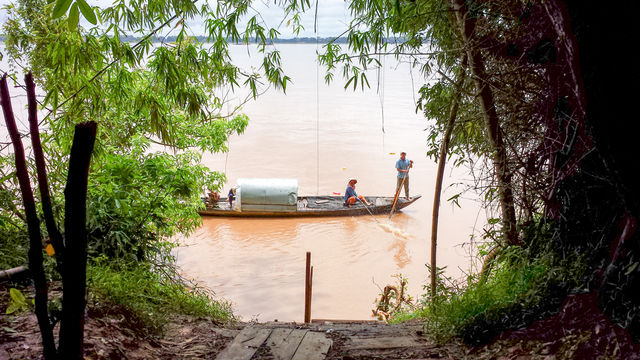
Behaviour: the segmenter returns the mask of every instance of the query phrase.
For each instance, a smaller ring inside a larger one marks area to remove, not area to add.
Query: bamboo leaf
[[[54,19],[59,17],[65,14],[69,8],[71,4],[72,0],[57,0],[53,10],[52,17]]]
[[[85,19],[92,24],[95,25],[97,24],[97,20],[94,12],[92,8],[87,4],[85,0],[76,0],[76,4],[77,4]]]
[[[346,89],[348,88],[350,84],[354,79],[352,76],[347,82],[344,87]]]
[[[79,19],[79,10],[76,2],[71,8],[69,12],[68,19],[68,26],[71,31],[76,30],[78,25]]]

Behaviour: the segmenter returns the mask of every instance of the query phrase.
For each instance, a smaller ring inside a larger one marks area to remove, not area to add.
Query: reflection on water
[[[367,196],[394,196],[396,181],[395,161],[401,151],[407,151],[407,158],[416,161],[411,173],[411,194],[424,196],[389,220],[385,215],[335,218],[251,219],[227,218],[205,218],[202,227],[185,240],[176,253],[179,265],[186,276],[196,280],[235,304],[236,313],[246,319],[256,316],[261,320],[301,321],[303,317],[305,253],[311,250],[314,269],[312,318],[369,319],[374,300],[384,287],[395,282],[393,275],[400,273],[409,280],[408,289],[413,297],[423,293],[422,286],[427,282],[426,263],[429,258],[429,235],[436,164],[426,157],[426,120],[415,112],[410,75],[406,64],[387,63],[384,98],[375,92],[376,84],[364,91],[345,91],[339,80],[327,87],[320,76],[320,92],[316,98],[316,71],[310,71],[310,64],[314,64],[316,46],[278,44],[284,66],[294,83],[287,87],[287,95],[270,92],[244,108],[251,122],[243,135],[231,138],[229,154],[204,154],[203,161],[209,168],[226,172],[229,181],[223,190],[225,194],[238,178],[249,177],[298,178],[300,195],[344,193],[348,177],[358,178],[357,193]],[[457,276],[469,266],[464,250],[458,245],[467,241],[478,215],[477,205],[462,201],[462,210],[445,203],[441,206],[438,251],[439,266],[448,266],[449,275]],[[462,181],[462,171],[456,171],[446,176],[444,200],[454,194],[455,189],[446,189],[449,184]],[[385,104],[384,134],[381,130],[381,101]],[[240,58],[247,47],[232,48]]]

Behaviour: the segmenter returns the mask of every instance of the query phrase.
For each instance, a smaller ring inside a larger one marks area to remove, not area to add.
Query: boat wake
[[[378,222],[378,224],[381,228],[387,232],[391,233],[395,236],[405,239],[409,239],[410,235],[404,231],[388,223],[382,223]]]

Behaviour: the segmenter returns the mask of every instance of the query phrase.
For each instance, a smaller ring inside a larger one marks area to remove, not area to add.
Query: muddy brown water
[[[384,216],[274,219],[204,218],[202,227],[182,241],[175,254],[184,275],[215,291],[218,296],[232,302],[236,313],[246,320],[302,321],[304,311],[305,252],[310,251],[314,268],[312,318],[349,319],[370,319],[375,299],[385,285],[396,283],[395,273],[408,278],[410,295],[419,296],[428,280],[425,265],[429,260],[431,219],[436,163],[426,157],[427,119],[415,112],[414,93],[420,80],[415,72],[411,75],[408,65],[387,59],[383,73],[369,72],[371,90],[344,90],[340,78],[328,87],[318,75],[314,60],[316,45],[281,45],[283,65],[293,79],[285,94],[271,91],[243,108],[251,122],[243,135],[231,137],[228,154],[205,155],[203,162],[213,169],[226,171],[228,181],[224,188],[225,195],[240,177],[278,177],[298,179],[300,195],[343,193],[349,176],[358,178],[357,193],[365,195],[393,196],[396,181],[395,162],[402,150],[416,163],[410,174],[410,194],[420,194],[424,197],[389,220]],[[462,276],[469,268],[468,248],[462,245],[482,222],[483,215],[474,201],[462,200],[460,209],[443,202],[441,209],[438,255],[439,266],[447,266],[447,273],[455,277]],[[446,170],[444,200],[457,192],[448,185],[469,180],[464,170]],[[251,64],[244,47],[234,49],[236,58]]]
[[[394,165],[402,150],[416,163],[410,174],[411,193],[424,196],[390,221],[384,215],[335,218],[246,219],[204,218],[202,227],[186,238],[177,238],[181,246],[174,251],[183,275],[213,290],[220,297],[232,302],[236,313],[244,319],[299,321],[303,320],[305,253],[311,250],[314,269],[312,318],[370,320],[375,299],[385,285],[397,283],[393,275],[400,274],[408,279],[408,292],[418,298],[428,280],[425,264],[429,261],[431,220],[436,163],[426,157],[427,120],[415,111],[415,94],[423,81],[416,71],[410,72],[407,64],[390,59],[382,60],[385,66],[384,72],[369,71],[368,76],[371,89],[345,90],[338,71],[331,86],[326,84],[315,63],[316,44],[278,44],[284,68],[292,79],[286,95],[272,90],[243,107],[250,120],[245,133],[229,140],[229,154],[203,154],[203,162],[213,169],[226,172],[228,180],[224,188],[224,194],[241,177],[281,177],[298,179],[300,195],[318,195],[344,194],[348,177],[357,177],[357,192],[364,195],[393,196],[396,182]],[[447,273],[457,278],[469,271],[468,247],[462,247],[483,223],[484,215],[474,201],[462,199],[460,209],[445,202],[441,205],[438,253],[439,266],[447,266]],[[446,171],[443,200],[455,194],[458,188],[448,186],[470,180],[464,169],[452,169]],[[233,57],[245,68],[259,65],[255,50],[244,46],[231,46]],[[14,105],[21,126],[26,129],[25,97],[16,97]],[[231,101],[223,107],[230,108],[236,104]],[[6,135],[5,127],[0,127],[0,134]],[[241,99],[247,94],[235,94]]]

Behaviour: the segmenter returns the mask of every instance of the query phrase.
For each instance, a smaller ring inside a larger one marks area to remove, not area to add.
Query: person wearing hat
[[[348,185],[345,191],[344,204],[347,205],[351,205],[355,204],[357,199],[359,199],[363,202],[368,206],[372,205],[361,195],[358,195],[355,190],[355,186],[358,180],[354,178],[350,178],[348,184]]]
[[[397,184],[396,193],[400,192],[402,186],[404,185],[405,195],[408,200],[409,198],[409,178],[408,173],[410,168],[412,167],[413,161],[406,159],[406,152],[401,152],[400,157],[396,163],[397,177]]]

